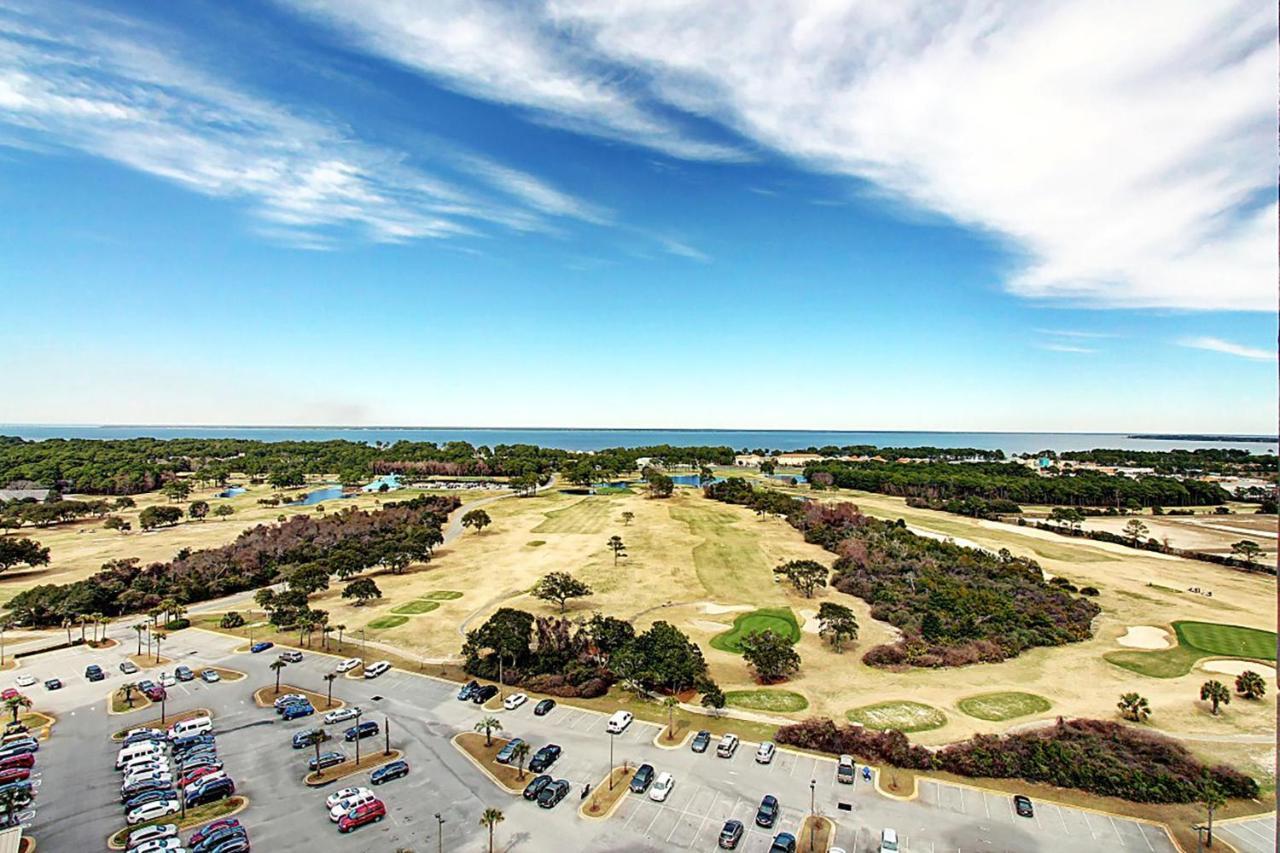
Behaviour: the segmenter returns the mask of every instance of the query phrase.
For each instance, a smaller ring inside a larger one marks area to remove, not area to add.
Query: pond
[[[301,500],[291,502],[289,506],[305,506],[318,504],[328,501],[341,499],[345,497],[343,488],[339,485],[335,485],[307,493]]]
[[[368,492],[388,491],[398,489],[402,487],[400,479],[396,473],[379,476],[371,482],[362,487],[363,491]],[[386,489],[381,489],[384,484]]]
[[[246,492],[245,487],[230,487],[216,494],[215,497],[220,498],[230,498],[235,497]]]

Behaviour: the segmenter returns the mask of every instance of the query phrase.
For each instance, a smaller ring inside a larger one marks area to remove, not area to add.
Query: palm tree
[[[124,699],[128,707],[132,709],[132,703],[133,691],[137,689],[136,683],[131,682],[127,682],[120,687],[120,691],[123,693]]]
[[[479,822],[481,826],[487,828],[488,832],[488,847],[489,853],[493,853],[493,835],[496,825],[504,820],[504,816],[501,810],[490,807],[485,810]]]
[[[1248,670],[1240,674],[1235,681],[1235,690],[1246,699],[1254,700],[1262,698],[1266,691],[1266,682],[1256,671]]]
[[[99,612],[92,615],[95,622],[95,639],[99,642],[106,640],[106,628],[110,621],[103,613]]]
[[[1203,772],[1199,794],[1198,802],[1206,808],[1207,818],[1207,846],[1211,848],[1213,843],[1213,820],[1215,811],[1226,804],[1226,799],[1220,787],[1206,768]]]
[[[66,615],[62,621],[62,626],[67,632],[67,643],[69,647],[72,642],[71,630],[74,624],[74,620],[71,615]]]
[[[328,637],[334,629],[329,625],[328,625],[326,620],[321,629],[322,635],[322,647],[326,652],[328,649],[327,643]]]
[[[337,624],[331,627],[338,632],[338,651],[341,652],[342,642],[342,635],[346,628],[345,624]]]
[[[9,618],[0,619],[0,667],[4,667],[4,636],[6,631],[11,630],[14,626],[13,620]]]
[[[484,731],[486,739],[486,747],[491,746],[492,738],[492,732],[495,730],[502,731],[502,724],[498,719],[492,716],[487,716],[475,724],[474,730],[478,732]]]
[[[167,638],[167,634],[163,631],[156,631],[153,636],[155,644],[155,659],[156,663],[160,663],[160,650],[162,641]]]
[[[143,633],[148,630],[148,626],[144,623],[139,623],[132,626],[133,630],[137,633],[138,645],[137,655],[141,657],[142,651],[142,641]]]
[[[326,708],[332,708],[332,697],[333,683],[338,677],[336,673],[327,673],[324,677],[327,683],[327,699]]]
[[[280,694],[280,684],[281,670],[288,665],[285,661],[277,659],[269,665],[270,669],[274,671],[275,675],[275,695]]]
[[[1143,722],[1150,716],[1151,710],[1147,699],[1134,692],[1122,694],[1118,703],[1123,718],[1136,722]]]
[[[518,764],[519,776],[520,780],[524,778],[524,763],[530,750],[529,743],[522,741],[516,745],[512,751],[512,758],[516,760]]]
[[[6,700],[4,704],[6,710],[10,712],[12,716],[12,722],[16,723],[18,721],[19,711],[31,708],[33,703],[29,698],[21,693]]]
[[[668,696],[663,701],[663,706],[667,709],[668,715],[668,730],[667,739],[670,740],[674,738],[674,711],[680,701],[674,696]]]
[[[1214,715],[1218,714],[1220,704],[1230,704],[1231,695],[1227,687],[1217,680],[1211,680],[1201,685],[1200,698],[1211,703],[1211,710]]]

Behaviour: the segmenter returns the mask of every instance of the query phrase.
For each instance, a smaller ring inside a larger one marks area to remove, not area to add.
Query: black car
[[[347,729],[344,734],[344,740],[350,742],[361,739],[378,735],[380,732],[380,726],[374,721],[366,721]]]
[[[777,798],[772,795],[766,795],[763,798],[755,816],[755,823],[759,826],[766,828],[771,828],[776,821],[779,811],[779,806]]]
[[[491,685],[485,685],[474,691],[471,696],[471,701],[476,704],[483,704],[495,696],[499,693],[498,687]]]
[[[560,746],[555,744],[547,744],[538,750],[529,762],[528,769],[533,772],[540,772],[548,768],[560,757],[562,750]]]
[[[768,853],[796,853],[797,847],[797,842],[795,836],[787,832],[783,832],[775,836]]]
[[[744,826],[740,821],[731,819],[726,821],[719,836],[718,843],[719,847],[723,849],[736,849],[736,848],[744,834],[745,830]]]
[[[559,779],[545,786],[537,795],[537,802],[540,807],[548,809],[552,808],[560,802],[568,793],[571,786],[567,780]]]
[[[99,665],[93,664],[86,667],[85,676],[89,681],[94,682],[100,681],[105,679],[105,674]]]
[[[543,716],[550,712],[556,705],[555,699],[543,699],[536,704],[533,711],[535,716]]]
[[[128,803],[140,795],[155,792],[163,792],[168,796],[172,796],[172,786],[157,780],[150,780],[130,785],[122,789],[120,799],[122,804]]]
[[[247,835],[243,836],[236,836],[213,847],[207,848],[201,848],[192,853],[249,853],[250,847]]]
[[[188,808],[218,801],[235,794],[235,787],[233,781],[229,778],[221,778],[213,781],[199,788],[194,792],[188,795],[186,799],[186,804]]]
[[[378,785],[408,775],[410,768],[408,763],[402,760],[398,760],[389,763],[375,770],[371,775],[371,784]]]
[[[44,685],[47,690],[56,690],[61,689],[63,685],[59,678],[53,678],[45,681]]]
[[[189,682],[195,679],[194,672],[188,667],[184,665],[180,665],[175,670],[174,674],[177,681],[184,682]]]
[[[1029,798],[1023,795],[1016,795],[1013,799],[1016,811],[1020,817],[1029,818],[1034,818],[1034,810],[1031,802]]]
[[[457,700],[464,701],[469,700],[480,687],[479,683],[475,680],[471,680],[460,689],[457,695]]]
[[[535,800],[539,794],[545,787],[553,782],[553,778],[549,775],[543,774],[537,776],[531,780],[524,790],[523,795],[526,800]]]
[[[706,730],[700,730],[694,737],[691,744],[692,751],[696,753],[703,753],[708,749],[712,736],[710,732]]]
[[[644,763],[638,769],[630,784],[630,790],[634,793],[641,794],[645,792],[655,777],[655,771],[651,764]]]
[[[322,753],[319,757],[319,761],[314,757],[308,760],[308,765],[309,770],[313,771],[338,765],[346,761],[346,756],[340,752],[333,751]]]
[[[247,838],[247,830],[242,826],[229,826],[214,832],[192,848],[192,853],[208,853],[219,848],[231,840],[238,838]]]

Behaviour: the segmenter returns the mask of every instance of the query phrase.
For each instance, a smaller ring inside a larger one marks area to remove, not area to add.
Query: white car
[[[344,673],[353,670],[362,664],[362,659],[358,658],[349,658],[340,662],[337,667],[337,672]]]
[[[179,837],[175,836],[157,839],[141,844],[131,849],[131,853],[171,853],[171,851],[185,851],[182,841]]]
[[[659,802],[665,801],[669,795],[674,785],[674,779],[671,773],[667,772],[662,772],[653,783],[649,791],[649,797],[652,801]]]
[[[516,693],[506,698],[504,702],[505,709],[509,710],[513,710],[521,706],[528,700],[528,696],[524,693]]]
[[[379,661],[365,668],[364,674],[364,678],[369,679],[375,678],[385,673],[391,668],[391,664],[387,661]]]
[[[163,688],[171,688],[176,686],[177,682],[176,678],[171,674],[166,672],[159,675],[159,682]]]
[[[129,850],[133,850],[150,841],[178,837],[178,827],[174,824],[162,824],[143,827],[133,831],[128,837],[127,846]]]
[[[196,793],[201,787],[210,782],[221,779],[227,778],[226,774],[224,770],[217,770],[199,778],[185,786],[184,791],[185,796],[189,797]]]
[[[361,710],[357,707],[347,707],[331,711],[324,716],[323,721],[326,724],[335,724],[344,722],[348,720],[355,719],[361,715]]]
[[[132,809],[126,816],[127,825],[133,825],[146,822],[177,813],[181,808],[179,801],[176,797],[171,799],[149,802]]]
[[[130,775],[151,771],[170,772],[170,765],[168,757],[161,753],[138,757],[126,763],[120,768],[125,775]]]
[[[287,693],[276,698],[273,702],[273,707],[278,710],[291,703],[300,701],[309,700],[305,694],[295,693]]]
[[[16,686],[24,688],[36,685],[38,682],[37,678],[29,674],[22,674],[16,678]]]
[[[343,800],[369,791],[369,789],[362,787],[349,787],[340,790],[328,796],[325,802],[327,809],[331,809]]]
[[[330,820],[335,823],[354,808],[377,799],[371,791],[365,790],[364,792],[345,799],[340,801],[330,809]]]
[[[755,756],[755,761],[760,764],[767,764],[771,763],[774,757],[776,750],[774,743],[770,741],[765,741],[760,744]]]
[[[136,772],[130,772],[125,775],[122,782],[122,790],[132,785],[143,782],[158,782],[167,786],[172,786],[173,782],[173,777],[171,773],[167,771],[158,769],[149,769]]]
[[[167,740],[167,731],[155,728],[136,728],[126,732],[123,739],[127,740],[131,737],[139,735],[144,735],[153,740]]]

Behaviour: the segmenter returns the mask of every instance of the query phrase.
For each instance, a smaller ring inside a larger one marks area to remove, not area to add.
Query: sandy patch
[[[819,635],[820,627],[817,616],[817,611],[812,609],[804,609],[797,611],[803,620],[801,627],[802,632],[815,635]]]
[[[1276,676],[1276,669],[1272,666],[1251,661],[1226,659],[1201,662],[1200,668],[1209,672],[1238,676],[1246,671],[1254,671],[1268,680],[1274,680]]]
[[[1166,649],[1171,647],[1168,632],[1160,628],[1152,626],[1129,626],[1126,634],[1116,639],[1118,643],[1126,647],[1151,650]]]
[[[971,540],[918,527],[909,525],[908,530],[913,533],[920,536],[941,541],[950,541],[959,546],[983,550],[989,550]]]
[[[701,602],[701,612],[705,614],[716,615],[735,612],[750,611],[755,609],[749,605],[725,605],[712,602]]]
[[[689,624],[693,627],[706,631],[718,633],[729,630],[733,627],[727,624],[706,620],[690,620]]]

